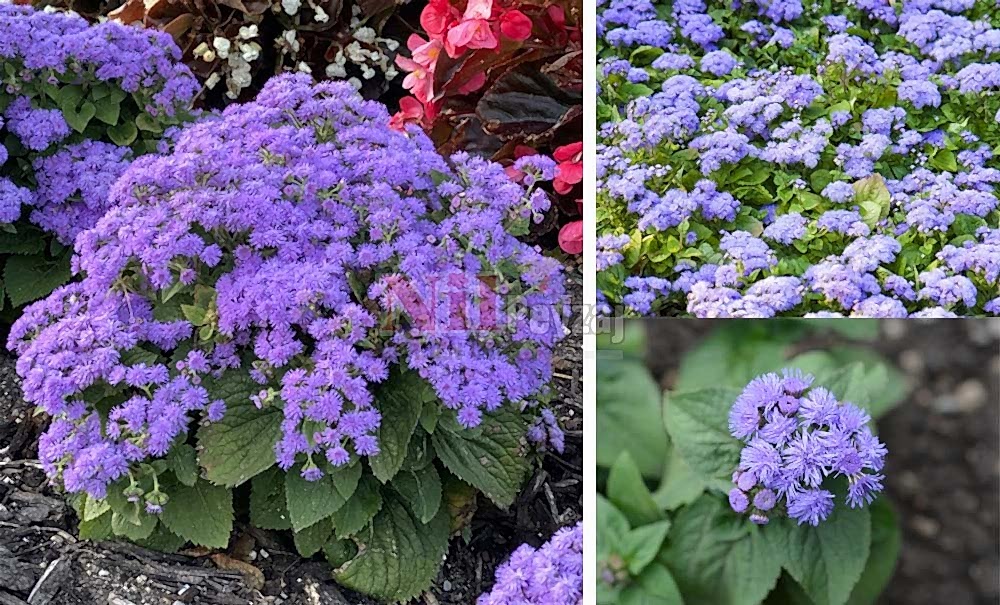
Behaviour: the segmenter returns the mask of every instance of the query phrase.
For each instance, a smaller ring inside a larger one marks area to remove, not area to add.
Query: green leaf
[[[621,593],[619,599],[619,605],[684,605],[684,601],[677,585],[668,568],[661,563],[657,562],[648,567],[627,587]]]
[[[121,513],[113,511],[111,521],[111,529],[115,535],[126,537],[130,540],[135,541],[141,540],[149,537],[153,532],[158,522],[156,516],[143,513],[136,515]]]
[[[89,101],[85,101],[78,109],[71,108],[68,104],[61,107],[62,114],[67,124],[74,130],[79,133],[83,133],[91,120],[95,117],[97,110],[95,104]]]
[[[716,496],[704,495],[692,504],[680,510],[675,520],[660,560],[667,564],[687,603],[719,605],[758,605],[775,585],[780,574],[783,553],[744,517],[734,514],[724,500]]]
[[[173,447],[167,455],[166,460],[169,468],[174,474],[178,481],[187,486],[194,486],[198,479],[199,475],[199,471],[197,463],[197,455],[195,449],[189,445],[185,444],[180,444]]]
[[[338,509],[331,517],[337,538],[346,538],[356,533],[369,523],[381,508],[383,503],[379,482],[369,474],[363,474],[354,492],[345,504]]]
[[[598,493],[596,510],[597,540],[597,551],[599,559],[607,557],[611,553],[620,553],[622,549],[622,541],[631,528],[625,516],[608,500]]]
[[[407,453],[409,441],[421,416],[424,405],[434,394],[428,385],[415,372],[409,371],[401,374],[394,374],[383,384],[379,387],[375,395],[375,405],[385,419],[392,419],[392,422],[382,422],[378,430],[379,455],[368,458],[375,476],[385,484],[400,470]]]
[[[254,477],[251,481],[250,508],[250,520],[253,525],[262,529],[283,530],[292,529],[291,521],[286,507],[285,484],[284,472],[276,468],[272,468]]]
[[[423,523],[427,523],[436,515],[441,503],[442,495],[442,486],[440,477],[435,467],[431,464],[417,471],[400,471],[392,481],[391,485],[409,505],[411,510]]]
[[[601,352],[601,361],[597,365],[597,425],[601,438],[597,440],[597,465],[607,468],[612,465],[622,451],[629,451],[643,475],[650,478],[657,478],[661,474],[666,453],[667,440],[662,421],[661,391],[644,365],[636,361],[604,358],[613,352]]]
[[[859,180],[852,184],[855,193],[853,202],[859,206],[862,219],[869,227],[874,228],[878,222],[888,216],[891,205],[891,195],[882,176],[877,173]]]
[[[773,331],[757,327],[745,322],[735,322],[733,326],[725,326],[714,331],[682,359],[675,387],[675,391],[691,391],[712,387],[743,387],[755,376],[780,368],[784,360],[786,343],[774,337]]]
[[[106,512],[106,513],[94,519],[87,521],[81,521],[78,527],[78,532],[80,539],[84,540],[99,541],[109,539],[112,535],[112,512]]]
[[[324,463],[322,469],[324,473],[323,477],[315,481],[308,481],[301,476],[303,464],[297,463],[285,473],[285,485],[286,505],[294,531],[299,531],[333,514],[343,506],[356,490],[362,471],[362,465],[357,463],[340,467],[334,467]]]
[[[102,499],[98,500],[86,494],[83,501],[83,508],[80,516],[82,521],[91,521],[100,517],[110,510],[111,506],[107,499]]]
[[[506,508],[512,504],[531,467],[525,449],[526,423],[521,414],[503,408],[497,412],[484,416],[482,423],[474,429],[465,429],[454,420],[453,415],[442,419],[432,437],[433,446],[443,464],[455,475],[482,492],[501,508]]]
[[[205,469],[206,476],[211,482],[229,487],[238,486],[275,464],[274,445],[281,436],[282,411],[274,407],[257,408],[249,398],[260,390],[260,386],[243,372],[227,372],[218,380],[206,380],[205,385],[211,399],[223,399],[226,404],[226,412],[221,420],[199,427],[197,434],[200,462]]]
[[[111,96],[107,96],[95,102],[95,117],[100,121],[108,125],[113,125],[117,123],[120,115],[121,104],[121,100]]]
[[[928,163],[932,166],[941,170],[951,172],[957,172],[958,170],[957,158],[953,151],[946,149],[940,149],[930,159]]]
[[[330,519],[326,518],[312,525],[294,533],[293,538],[295,546],[300,555],[304,557],[311,557],[320,551],[330,538],[333,532],[333,525]]]
[[[891,362],[869,348],[844,346],[830,348],[826,350],[840,366],[854,362],[861,363],[865,370],[864,384],[868,394],[868,400],[865,405],[873,418],[878,419],[903,401],[911,390],[907,377]]]
[[[136,139],[138,135],[138,130],[134,122],[127,120],[114,126],[110,126],[107,130],[108,135],[112,142],[120,146],[130,146]]]
[[[143,547],[162,552],[169,553],[173,553],[180,549],[187,541],[183,538],[169,531],[162,523],[158,523],[153,532],[146,538],[136,542]]]
[[[854,587],[848,600],[849,605],[873,605],[889,582],[894,572],[901,545],[901,531],[894,510],[886,498],[882,497],[873,502],[869,509],[871,520],[871,545],[867,563],[859,581]]]
[[[660,549],[670,528],[670,522],[666,519],[630,530],[622,539],[622,555],[628,567],[628,571],[633,575],[638,575],[653,561]]]
[[[799,525],[787,517],[775,520],[766,528],[767,538],[783,555],[783,566],[817,605],[841,605],[846,603],[853,587],[860,578],[869,554],[871,528],[868,508],[851,509],[838,500],[831,515],[817,526]]]
[[[647,487],[637,466],[628,451],[623,451],[611,469],[607,481],[606,494],[611,501],[626,517],[633,528],[661,520],[663,516],[652,495]]]
[[[710,487],[725,491],[731,486],[731,476],[737,465],[743,444],[729,433],[727,414],[741,391],[725,388],[711,388],[692,392],[669,394],[665,399],[665,423],[676,450],[691,469],[700,475],[702,480]]]
[[[58,287],[68,282],[70,278],[68,256],[63,259],[52,261],[41,255],[19,256],[8,257],[4,272],[4,281],[7,292],[13,306],[18,307],[29,302],[45,297]]]
[[[421,523],[397,496],[388,494],[382,509],[374,519],[369,529],[356,538],[359,555],[333,571],[334,578],[345,587],[365,593],[386,601],[403,601],[413,598],[429,588],[440,567],[447,548],[449,529],[449,518],[443,507],[428,524]]]
[[[660,485],[653,494],[653,498],[660,509],[671,511],[696,500],[706,490],[706,485],[677,452],[674,448],[671,448]]]
[[[200,479],[194,486],[178,484],[170,490],[170,498],[164,506],[160,518],[164,525],[175,534],[197,545],[213,548],[223,548],[227,546],[232,529],[234,515],[231,489],[215,485]]]
[[[32,255],[44,252],[45,248],[45,241],[41,232],[33,228],[27,228],[18,224],[17,231],[13,232],[0,231],[0,254]]]

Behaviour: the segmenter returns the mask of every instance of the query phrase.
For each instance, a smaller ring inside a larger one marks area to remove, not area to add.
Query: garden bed
[[[160,553],[122,542],[86,543],[75,538],[77,516],[57,492],[48,485],[35,460],[37,437],[44,426],[22,399],[12,357],[0,357],[0,443],[9,444],[0,454],[0,588],[0,605],[104,605],[172,605],[176,603],[326,605],[374,605],[378,602],[338,587],[329,578],[329,566],[319,557],[309,561],[299,557],[289,537],[278,532],[262,531],[238,524],[226,554],[189,550],[177,555]],[[566,431],[566,449],[563,455],[550,454],[514,504],[504,512],[481,497],[465,538],[453,537],[445,564],[423,602],[429,605],[467,605],[492,585],[495,568],[521,543],[542,544],[556,529],[582,519],[582,458],[581,323],[579,310],[582,282],[578,265],[567,271],[567,285],[576,310],[570,323],[571,331],[556,350],[554,385],[559,394],[554,406]]]
[[[1000,419],[1000,357],[1000,323],[989,320],[958,322],[941,321],[931,322],[888,321],[882,325],[882,337],[870,346],[894,361],[904,371],[912,386],[909,398],[879,421],[879,434],[891,452],[887,459],[887,493],[896,506],[903,532],[903,541],[895,574],[879,602],[888,605],[926,605],[933,604],[972,605],[996,603],[1000,592],[1000,545],[996,539],[1000,530],[998,423]],[[719,322],[648,321],[650,350],[647,357],[655,377],[665,389],[673,384],[680,357]],[[831,336],[815,336],[802,345],[807,349],[825,349],[835,342]]]

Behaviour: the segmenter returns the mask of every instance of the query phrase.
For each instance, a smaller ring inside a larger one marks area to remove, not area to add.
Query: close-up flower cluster
[[[537,549],[525,544],[518,547],[507,562],[498,568],[496,574],[496,585],[492,591],[479,597],[476,605],[580,605],[583,601],[583,538],[582,523],[560,529],[543,545]]]
[[[1000,137],[1000,19],[995,0],[965,0],[954,2],[848,0],[833,11],[829,5],[795,0],[741,2],[684,0],[662,7],[645,0],[607,0],[599,8],[598,285],[603,312],[630,315],[691,315],[699,317],[770,317],[777,316],[942,317],[995,314],[1000,310],[996,246],[1000,231],[1000,171],[996,155]]]
[[[398,369],[417,372],[464,427],[479,426],[483,415],[504,405],[525,406],[551,379],[551,349],[564,336],[562,266],[511,237],[504,225],[523,220],[531,205],[520,186],[509,181],[501,167],[460,153],[445,162],[419,130],[390,131],[384,106],[362,100],[348,84],[313,84],[307,75],[275,77],[254,103],[231,106],[221,117],[205,119],[180,133],[170,154],[136,159],[111,191],[112,208],[94,228],[77,236],[74,269],[84,279],[29,307],[10,333],[26,397],[56,419],[39,454],[49,474],[63,479],[67,489],[103,498],[108,484],[124,476],[132,464],[163,456],[201,412],[209,422],[223,417],[225,404],[209,385],[237,372],[258,383],[257,407],[280,407],[285,418],[274,451],[278,466],[288,470],[300,455],[306,480],[319,480],[326,464],[338,467],[381,451],[375,435],[382,419],[373,402],[372,388]],[[116,396],[105,421],[95,409],[94,390],[110,389]]]
[[[765,526],[773,516],[786,515],[801,524],[818,525],[831,514],[835,506],[835,497],[829,486],[838,478],[846,479],[847,487],[844,503],[853,508],[869,505],[883,489],[883,470],[887,449],[871,431],[869,414],[851,402],[840,401],[826,388],[813,384],[813,376],[794,369],[784,369],[781,374],[769,373],[754,378],[734,402],[729,415],[730,433],[745,444],[732,480],[735,485],[729,493],[729,504],[735,512],[748,515],[751,522]]]

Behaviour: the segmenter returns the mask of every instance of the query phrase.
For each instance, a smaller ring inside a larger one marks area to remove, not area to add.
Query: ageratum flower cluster
[[[557,530],[549,541],[537,549],[525,544],[517,548],[508,561],[496,570],[496,581],[492,592],[481,595],[477,601],[477,605],[578,605],[582,603],[583,565],[583,539],[582,524]]]
[[[707,1],[677,0],[665,12],[648,0],[602,0],[598,26],[600,36],[598,183],[598,265],[602,311],[638,315],[663,314],[705,317],[838,316],[885,317],[979,315],[1000,313],[1000,260],[995,252],[1000,230],[1000,12],[996,0],[844,0],[828,15],[828,4],[786,0]]]
[[[785,369],[781,375],[770,373],[754,378],[735,401],[728,416],[731,434],[745,443],[738,466],[731,479],[736,486],[729,492],[729,502],[735,512],[748,514],[751,521],[763,525],[776,515],[786,514],[800,524],[817,525],[828,517],[834,509],[835,499],[828,486],[837,476],[847,480],[846,504],[853,508],[869,505],[883,488],[882,470],[887,449],[869,429],[870,415],[851,402],[841,402],[826,388],[812,385],[814,377],[797,370]]]
[[[108,486],[142,461],[164,456],[195,420],[218,421],[227,408],[215,385],[241,377],[257,382],[254,404],[282,410],[282,433],[273,450],[279,467],[287,470],[300,461],[305,479],[319,479],[327,468],[380,453],[376,430],[385,421],[373,401],[373,388],[398,370],[415,372],[432,386],[443,407],[455,411],[462,426],[477,427],[483,414],[505,405],[526,406],[550,381],[553,346],[564,336],[566,307],[560,264],[514,238],[505,225],[530,219],[532,197],[507,178],[500,166],[459,153],[447,162],[418,128],[399,133],[388,127],[389,115],[381,104],[363,101],[349,84],[313,82],[300,74],[272,78],[255,102],[230,107],[181,131],[170,154],[138,157],[111,189],[112,208],[93,228],[77,236],[74,268],[82,280],[29,307],[12,329],[9,346],[17,352],[25,396],[54,418],[38,454],[48,474],[63,481],[67,490],[102,498]]]
[[[134,142],[143,143],[134,120],[141,115],[142,125],[147,132],[159,131],[185,117],[198,88],[197,81],[180,60],[180,52],[168,34],[107,22],[92,26],[79,16],[36,11],[27,6],[0,5],[0,65],[5,71],[4,87],[0,90],[1,124],[5,138],[0,150],[0,222],[11,223],[21,218],[23,207],[31,208],[29,219],[68,246],[78,232],[94,225],[107,209],[107,190],[132,159]]]

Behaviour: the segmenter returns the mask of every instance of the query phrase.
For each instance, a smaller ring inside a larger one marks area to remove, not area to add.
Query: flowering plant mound
[[[29,307],[10,333],[26,398],[53,417],[38,454],[49,475],[78,497],[86,536],[120,535],[145,543],[175,547],[187,541],[214,548],[226,546],[233,520],[233,488],[250,482],[250,521],[261,528],[292,529],[298,550],[308,556],[324,550],[340,583],[388,600],[406,600],[425,589],[438,570],[450,531],[443,499],[450,486],[472,485],[500,506],[509,506],[531,466],[530,444],[561,448],[561,433],[551,414],[539,413],[551,374],[552,348],[564,335],[565,302],[560,265],[510,235],[529,219],[533,202],[497,165],[459,153],[446,162],[417,127],[393,132],[383,105],[365,101],[346,83],[318,84],[302,74],[272,78],[255,102],[231,107],[180,132],[169,154],[137,158],[111,189],[112,208],[94,228],[78,235],[73,267],[82,279]]]
[[[581,605],[583,592],[583,539],[582,522],[574,526],[560,529],[541,547],[536,549],[526,544],[519,546],[507,561],[497,569],[495,586],[491,592],[480,596],[476,605]]]
[[[785,370],[782,377],[771,372],[753,379],[735,401],[729,415],[729,424],[732,435],[745,443],[733,481],[736,486],[729,493],[730,505],[736,513],[747,513],[753,523],[766,525],[770,517],[783,510],[800,524],[807,523],[815,526],[828,517],[834,508],[834,494],[821,486],[830,477],[846,477],[849,484],[846,502],[852,508],[870,504],[882,489],[884,458],[888,450],[869,429],[870,416],[852,403],[839,401],[829,390],[819,386],[811,388],[813,376],[794,370]]]
[[[978,315],[1000,313],[1000,272],[996,252],[1000,223],[1000,175],[996,155],[1000,140],[1000,29],[995,0],[874,2],[849,0],[837,6],[793,0],[732,2],[679,1],[660,9],[646,1],[607,0],[599,19],[599,52],[598,269],[603,311],[633,314],[763,317],[791,315],[886,317]]]
[[[610,605],[643,602],[742,605],[801,602],[830,604],[875,603],[889,581],[900,546],[900,529],[891,505],[882,493],[887,448],[875,435],[873,421],[903,399],[908,390],[901,373],[868,348],[825,333],[823,342],[838,342],[827,351],[814,350],[787,360],[787,351],[802,347],[809,332],[839,330],[852,340],[863,336],[864,321],[774,320],[763,330],[753,322],[726,322],[686,354],[675,371],[668,371],[673,389],[664,395],[640,359],[601,357],[597,378],[597,428],[607,446],[598,446],[597,461],[604,471],[596,512],[598,602]],[[665,431],[654,422],[662,416]]]
[[[110,23],[90,26],[81,18],[63,14],[40,12],[24,6],[4,5],[0,7],[0,63],[5,79],[0,95],[2,142],[0,149],[0,221],[4,228],[0,251],[7,258],[4,274],[6,294],[15,307],[45,295],[68,278],[68,255],[62,252],[79,232],[94,225],[108,207],[107,190],[135,155],[155,150],[164,130],[189,118],[189,108],[197,89],[196,80],[179,61],[179,52],[169,36]],[[53,242],[41,234],[38,229],[55,237]]]

